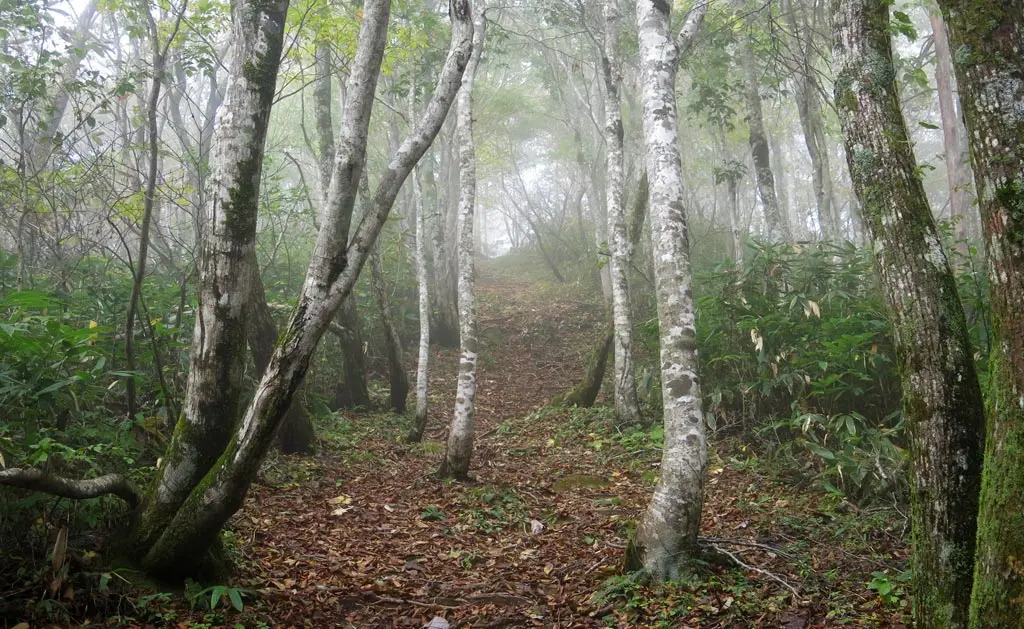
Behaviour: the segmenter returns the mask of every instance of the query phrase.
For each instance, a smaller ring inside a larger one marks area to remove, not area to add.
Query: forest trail
[[[395,415],[348,415],[321,433],[320,453],[312,458],[278,457],[268,462],[234,523],[241,585],[259,591],[265,613],[281,626],[336,627],[421,627],[438,615],[455,627],[784,626],[794,629],[813,625],[816,603],[795,598],[770,578],[723,568],[710,585],[653,594],[621,578],[613,589],[620,599],[596,599],[591,596],[618,575],[629,526],[646,505],[659,455],[655,448],[627,447],[601,433],[615,429],[588,423],[587,411],[543,409],[550,398],[574,384],[603,328],[603,315],[589,288],[530,281],[524,272],[490,263],[480,264],[477,297],[481,352],[472,483],[441,482],[434,475],[442,455],[453,403],[457,350],[432,348],[430,422],[424,444],[402,444],[406,423]],[[800,531],[775,516],[802,497],[796,488],[782,486],[712,456],[703,535],[784,543],[788,540],[806,547]],[[730,547],[752,563],[783,574],[796,568],[754,547]],[[832,546],[803,552],[811,566],[823,569],[852,563]],[[874,606],[861,581],[840,596],[853,606]]]

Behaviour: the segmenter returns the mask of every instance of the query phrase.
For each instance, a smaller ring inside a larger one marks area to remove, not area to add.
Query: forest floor
[[[431,350],[429,427],[423,444],[403,444],[408,419],[387,413],[342,413],[320,420],[317,454],[305,457],[271,455],[225,538],[236,567],[231,595],[245,599],[243,612],[230,610],[227,593],[213,611],[194,611],[182,595],[121,589],[120,615],[108,615],[107,626],[236,627],[422,627],[439,616],[433,627],[740,627],[905,626],[909,592],[899,575],[906,566],[908,522],[896,507],[859,509],[804,479],[795,461],[782,461],[730,437],[713,434],[702,529],[705,541],[733,554],[735,565],[700,565],[692,581],[654,587],[621,575],[620,567],[629,532],[650,497],[660,457],[655,433],[616,427],[607,405],[588,409],[546,409],[549,399],[574,385],[604,327],[604,316],[589,287],[531,279],[546,275],[538,264],[521,261],[514,265],[496,261],[479,264],[478,312],[481,346],[472,483],[440,481],[434,474],[443,454],[454,395],[457,349]]]
[[[478,306],[481,352],[472,483],[441,482],[433,475],[442,456],[453,402],[457,350],[434,351],[431,364],[430,424],[424,444],[404,445],[405,420],[391,415],[345,416],[323,430],[320,454],[312,459],[277,458],[264,469],[265,484],[256,487],[234,525],[243,584],[259,591],[260,614],[285,627],[421,627],[438,615],[455,627],[732,627],[903,626],[908,598],[897,576],[906,559],[907,520],[894,509],[861,510],[763,460],[733,439],[715,443],[709,467],[702,534],[748,567],[706,566],[692,582],[653,589],[621,576],[620,566],[629,531],[649,499],[660,456],[645,434],[616,429],[607,409],[546,409],[548,400],[574,385],[602,332],[604,317],[589,288],[529,280],[545,273],[539,267],[502,267],[493,262],[479,265]]]

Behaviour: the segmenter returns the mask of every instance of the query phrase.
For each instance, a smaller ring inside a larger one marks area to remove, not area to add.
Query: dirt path
[[[243,571],[241,585],[259,590],[264,613],[282,626],[335,627],[422,627],[434,616],[443,616],[455,627],[756,626],[806,627],[834,608],[808,574],[794,574],[797,585],[820,592],[802,601],[767,577],[748,582],[741,572],[721,568],[709,584],[654,593],[623,579],[615,580],[631,520],[638,517],[648,497],[657,452],[604,441],[590,412],[543,410],[545,402],[574,383],[601,328],[600,308],[574,287],[539,285],[484,264],[478,288],[481,352],[473,484],[445,483],[433,476],[443,450],[454,394],[456,351],[446,350],[432,355],[430,424],[425,444],[403,445],[404,420],[383,415],[344,417],[323,433],[322,453],[315,458],[275,460],[263,473],[269,484],[257,486],[234,524]],[[766,544],[804,543],[802,530],[779,519],[801,495],[715,457],[709,473],[709,499],[704,528],[709,535],[764,539]],[[868,614],[879,624],[872,597],[861,582],[834,592],[859,617]],[[812,572],[852,561],[827,548],[807,551],[804,561]],[[755,549],[746,561],[785,573],[789,562]],[[617,598],[593,599],[592,594],[611,584]]]

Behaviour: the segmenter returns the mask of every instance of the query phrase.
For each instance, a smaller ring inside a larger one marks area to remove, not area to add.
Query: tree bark
[[[457,131],[459,144],[460,182],[458,229],[458,273],[460,350],[461,354],[454,411],[446,453],[439,470],[439,476],[464,480],[468,478],[473,446],[478,351],[474,294],[475,271],[474,264],[474,212],[476,192],[476,160],[473,133],[473,117],[472,95],[476,70],[482,53],[486,23],[483,0],[478,0],[473,23],[472,54],[463,76],[457,104]]]
[[[416,217],[416,256],[418,291],[419,327],[420,332],[417,365],[416,398],[416,409],[413,424],[407,437],[409,443],[421,442],[427,425],[428,397],[428,377],[430,334],[430,309],[429,276],[426,252],[426,228],[421,186],[420,187],[418,168],[412,175],[413,195]]]
[[[957,238],[962,240],[967,238],[971,231],[974,198],[972,177],[965,155],[967,153],[961,129],[963,124],[956,110],[956,96],[953,89],[953,79],[952,58],[945,23],[939,13],[933,13],[930,18],[933,31],[936,65],[935,73],[943,135],[943,142],[949,192],[950,218],[955,221]]]
[[[199,221],[204,225],[199,274],[199,302],[191,352],[185,404],[151,491],[137,533],[139,547],[151,551],[162,536],[166,536],[176,513],[225,450],[238,412],[246,344],[244,318],[252,291],[255,234],[264,145],[282,47],[287,0],[242,0],[233,7],[232,17],[235,48],[230,65],[230,81],[217,122],[211,158],[211,190]],[[163,556],[155,563],[172,565],[177,557]]]
[[[685,53],[702,23],[708,4],[701,3],[694,7],[684,25],[679,43],[669,38],[669,4],[655,0],[638,0],[637,6],[646,166],[649,179],[649,208],[660,335],[660,357],[664,415],[664,442],[660,478],[627,553],[626,566],[642,569],[658,581],[676,580],[687,572],[686,564],[696,551],[702,504],[703,476],[707,458],[697,367],[695,320],[687,225],[683,201],[682,172],[679,148],[675,82],[678,59]]]
[[[1024,627],[1024,463],[1021,456],[1024,451],[1024,105],[1024,58],[1020,55],[1024,34],[1024,3],[1007,1],[982,3],[971,0],[940,0],[939,5],[948,26],[956,76],[960,92],[987,253],[992,311],[990,370],[987,399],[987,432],[978,524],[977,552],[971,610],[971,627]]]
[[[788,223],[780,208],[775,186],[775,179],[771,164],[770,150],[764,127],[762,105],[760,93],[760,79],[756,67],[751,43],[747,41],[742,50],[742,61],[744,73],[744,92],[749,132],[749,141],[759,194],[763,207],[769,242],[792,243],[792,234]]]
[[[911,443],[914,606],[915,625],[924,629],[968,627],[984,434],[984,406],[965,317],[958,294],[956,281],[942,246],[920,176],[899,104],[892,55],[888,5],[870,0],[835,2],[833,65],[836,71],[835,102],[844,134],[849,172],[866,220],[876,264],[893,318],[894,337],[903,393],[903,415],[909,429]]]
[[[371,282],[381,319],[381,323],[384,330],[389,372],[389,388],[391,408],[398,413],[404,413],[409,389],[408,377],[405,370],[404,359],[401,342],[390,308],[389,300],[378,247],[374,247],[370,255],[371,273]]]
[[[366,2],[356,52],[348,82],[348,99],[343,117],[332,188],[338,193],[330,195],[308,272],[294,312],[234,436],[217,463],[195,487],[156,543],[149,550],[143,562],[148,571],[169,576],[190,569],[224,524],[240,506],[272,438],[307,370],[312,353],[341,303],[352,290],[405,179],[435,137],[457,92],[471,46],[470,10],[466,0],[452,0],[449,12],[453,23],[451,46],[426,113],[389,163],[373,197],[373,202],[350,241],[341,230],[352,209],[364,161],[370,115],[384,50],[390,4],[387,0]]]
[[[639,424],[641,420],[635,380],[632,340],[632,317],[629,282],[629,274],[632,255],[625,210],[623,160],[623,131],[619,91],[621,84],[619,56],[619,12],[617,0],[604,0],[604,43],[600,50],[605,88],[605,106],[606,122],[604,130],[606,149],[606,209],[610,242],[610,274],[612,293],[612,316],[615,333],[614,348],[614,405],[618,421],[625,424]]]
[[[141,501],[141,495],[132,483],[120,475],[110,474],[91,479],[81,480],[74,480],[48,474],[38,469],[9,468],[0,470],[0,486],[7,486],[45,493],[65,498],[77,500],[94,498],[110,494],[115,495],[125,501],[130,509],[134,509]]]

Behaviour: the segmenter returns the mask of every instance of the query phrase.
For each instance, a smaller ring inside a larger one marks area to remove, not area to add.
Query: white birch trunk
[[[459,176],[460,184],[458,218],[458,307],[461,354],[454,411],[445,458],[439,471],[440,476],[467,479],[473,446],[478,351],[474,297],[474,213],[476,186],[476,163],[473,127],[472,93],[475,75],[483,49],[485,26],[484,5],[481,0],[477,7],[474,23],[472,55],[463,77],[457,103],[457,131],[459,146]]]
[[[422,440],[427,421],[428,399],[428,379],[430,332],[430,311],[429,280],[426,255],[426,231],[424,209],[418,169],[413,172],[412,179],[416,226],[416,255],[418,290],[419,326],[420,332],[416,387],[416,408],[413,426],[407,438],[408,442],[418,442]]]
[[[614,351],[614,393],[616,417],[621,423],[634,424],[641,422],[635,381],[631,335],[632,329],[629,277],[631,254],[631,243],[628,234],[624,203],[623,144],[623,131],[619,91],[621,82],[618,46],[619,11],[616,0],[606,0],[604,8],[605,16],[605,33],[602,62],[605,86],[605,104],[606,122],[604,130],[606,142],[606,200],[610,254],[609,274],[611,286],[613,322],[615,332]]]
[[[657,580],[675,580],[685,573],[685,564],[696,548],[702,505],[703,476],[707,455],[698,381],[695,324],[686,218],[684,212],[675,91],[676,66],[682,49],[686,49],[703,20],[708,5],[698,3],[684,26],[679,45],[669,36],[669,5],[658,0],[638,0],[637,7],[646,162],[649,179],[651,232],[660,333],[660,355],[664,413],[664,444],[660,478],[628,552],[627,565],[643,569]]]

